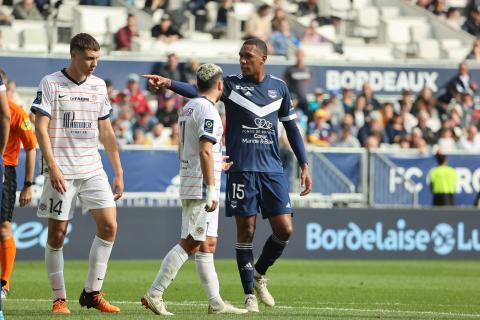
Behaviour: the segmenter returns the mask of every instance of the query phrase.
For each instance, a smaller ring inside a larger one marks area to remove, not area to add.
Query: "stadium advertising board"
[[[395,194],[400,187],[411,193],[418,192],[419,205],[428,206],[432,205],[432,195],[429,189],[429,185],[428,174],[430,169],[434,168],[437,164],[434,156],[404,155],[385,155],[399,168],[395,169],[381,166],[375,167],[375,203],[382,204],[383,199],[387,199],[386,193]],[[456,205],[472,206],[480,189],[480,155],[453,155],[448,155],[449,165],[456,169],[458,177],[457,186],[457,194],[455,195]],[[376,183],[378,179],[384,179],[388,178],[388,190],[384,189],[382,184]],[[401,177],[413,180],[413,184],[406,183]]]
[[[478,222],[478,211],[448,210],[333,209],[295,209],[294,224],[294,234],[285,252],[285,258],[320,259],[480,259],[480,226]],[[112,254],[113,259],[159,259],[177,242],[180,234],[181,213],[180,208],[119,208],[118,221],[118,234]],[[43,259],[46,239],[46,221],[36,218],[34,208],[16,210],[13,232],[17,243],[17,259]],[[77,213],[67,233],[64,252],[66,259],[87,259],[95,228],[92,218],[81,216],[77,208]],[[234,221],[221,213],[219,232],[220,238],[216,258],[234,258],[235,230]],[[271,232],[267,221],[258,221],[254,245],[255,255],[259,255],[264,242]]]
[[[419,65],[412,65],[392,64],[381,66],[377,63],[372,64],[347,62],[344,66],[340,63],[336,65],[327,64],[323,65],[319,64],[310,66],[313,78],[310,84],[311,93],[316,86],[329,90],[335,90],[347,86],[359,91],[363,82],[367,80],[371,82],[374,92],[381,95],[399,95],[403,89],[408,89],[418,93],[425,83],[432,88],[434,92],[439,91],[457,72],[457,66],[453,64],[445,66],[423,64]],[[10,57],[2,57],[7,74],[17,81],[18,86],[25,87],[36,87],[43,75],[52,73],[61,69],[68,65],[68,59],[54,58]],[[158,63],[154,61],[138,61],[115,59],[106,59],[101,62],[96,70],[96,75],[102,78],[112,80],[115,87],[120,90],[125,84],[128,74],[134,72],[141,74],[151,73]],[[281,78],[288,64],[280,64],[268,63],[266,67],[268,72]],[[226,74],[235,74],[240,72],[237,62],[220,64]],[[472,77],[476,79],[480,78],[480,68],[476,66],[470,66]],[[141,80],[145,86],[145,80]]]

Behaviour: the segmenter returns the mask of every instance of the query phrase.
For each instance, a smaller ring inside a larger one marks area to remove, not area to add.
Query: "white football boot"
[[[223,304],[216,306],[209,305],[208,308],[208,313],[211,314],[243,314],[248,313],[248,309],[243,309],[237,308],[231,304],[227,302],[223,302]]]
[[[166,309],[165,303],[162,298],[156,298],[152,297],[149,293],[147,293],[141,298],[141,302],[144,307],[151,310],[154,313],[160,315],[168,316],[172,316],[174,314],[169,312]]]
[[[268,306],[272,307],[275,305],[275,301],[273,297],[269,292],[267,288],[267,280],[264,275],[259,277],[254,277],[254,287],[256,291],[260,301],[261,302]]]
[[[258,304],[256,296],[253,294],[248,294],[246,295],[245,296],[245,309],[249,311],[247,312],[259,312]]]

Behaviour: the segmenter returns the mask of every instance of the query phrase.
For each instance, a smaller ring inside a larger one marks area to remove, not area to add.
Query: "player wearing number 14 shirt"
[[[112,126],[109,117],[111,110],[106,88],[105,82],[92,74],[99,60],[100,46],[92,36],[81,32],[73,37],[70,44],[71,61],[67,68],[44,77],[41,82],[31,109],[36,115],[35,119],[36,135],[42,153],[41,172],[46,175],[37,215],[48,219],[48,237],[45,249],[45,261],[53,299],[52,314],[70,314],[66,299],[66,291],[63,272],[63,244],[69,221],[73,218],[76,203],[78,198],[84,213],[90,212],[96,224],[96,233],[90,250],[88,275],[78,302],[82,307],[93,308],[109,313],[116,313],[121,310],[107,302],[100,291],[106,274],[108,262],[116,234],[116,201],[123,194],[123,172]],[[99,140],[103,144],[115,173],[111,190],[98,150]],[[82,234],[87,235],[84,229]]]
[[[234,216],[237,224],[237,241],[236,246],[237,264],[245,296],[245,308],[252,312],[259,312],[258,303],[253,291],[255,287],[261,302],[271,307],[276,303],[267,289],[265,275],[267,270],[281,255],[292,233],[292,210],[289,199],[288,181],[285,177],[279,154],[278,135],[278,121],[282,122],[286,130],[289,141],[301,167],[301,178],[304,189],[300,195],[307,195],[311,190],[311,180],[303,142],[295,121],[296,114],[291,104],[290,94],[286,85],[282,80],[265,73],[264,65],[267,58],[267,46],[261,39],[253,38],[244,42],[239,53],[242,74],[224,77],[224,89],[221,99],[226,107],[226,144],[227,154],[233,162],[227,177],[227,189],[226,210],[227,216]],[[256,222],[256,213],[261,213],[264,218],[268,218],[272,228],[272,234],[267,240],[260,256],[254,266],[252,244]],[[152,75],[146,75],[152,88],[167,87],[180,94],[189,97],[194,97],[198,94],[195,86]]]

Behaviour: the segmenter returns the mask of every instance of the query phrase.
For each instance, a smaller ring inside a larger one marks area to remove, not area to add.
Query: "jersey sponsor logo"
[[[73,101],[85,102],[89,102],[91,100],[87,97],[71,97],[70,100]]]
[[[204,131],[208,133],[213,133],[214,121],[215,120],[209,119],[205,119],[204,126]]]
[[[255,89],[255,87],[251,87],[247,86],[236,85],[235,87],[237,90],[246,91],[254,91]]]
[[[273,99],[277,98],[278,94],[277,90],[268,90],[268,96]]]
[[[36,97],[33,103],[36,104],[41,104],[42,100],[42,91],[37,91]]]
[[[20,126],[21,130],[26,131],[31,130],[32,128],[32,124],[29,118],[24,118]]]
[[[262,118],[256,118],[255,117],[254,122],[257,127],[251,127],[244,125],[242,125],[242,128],[245,129],[253,129],[253,130],[257,129],[261,129],[270,130],[271,129],[273,125],[272,122]]]
[[[63,128],[70,129],[86,129],[94,127],[91,121],[76,121],[75,118],[75,112],[73,111],[71,112],[65,112],[63,116]]]

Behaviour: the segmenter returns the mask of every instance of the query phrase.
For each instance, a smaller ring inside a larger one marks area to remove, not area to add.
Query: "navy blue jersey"
[[[279,153],[279,146],[278,127],[279,121],[289,121],[296,118],[295,110],[292,106],[289,90],[283,80],[267,74],[262,82],[257,84],[244,79],[242,75],[232,75],[224,78],[224,88],[221,100],[224,102],[226,110],[226,149],[229,160],[235,162],[229,171],[236,172],[248,171],[259,172],[267,172],[282,173],[283,169]]]

